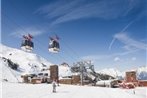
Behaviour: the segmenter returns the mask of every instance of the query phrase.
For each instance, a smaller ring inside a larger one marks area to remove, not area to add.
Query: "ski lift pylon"
[[[32,51],[34,47],[34,43],[32,42],[33,36],[30,34],[26,35],[23,35],[23,39],[21,45],[21,49],[25,51],[30,52]]]

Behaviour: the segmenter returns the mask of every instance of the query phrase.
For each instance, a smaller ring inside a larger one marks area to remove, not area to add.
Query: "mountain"
[[[51,63],[45,59],[38,55],[33,53],[29,53],[21,50],[8,47],[1,44],[0,46],[2,50],[0,52],[0,56],[5,58],[9,59],[15,63],[17,63],[22,69],[22,70],[26,71],[30,70],[30,66],[31,68],[34,64],[35,65],[40,69],[45,66],[42,65],[44,65],[48,66],[52,64],[53,63]]]
[[[67,76],[71,76],[72,74],[71,70],[69,69],[71,69],[68,64],[64,62],[65,63],[60,64],[59,67],[59,78],[62,78]]]
[[[137,76],[139,80],[147,80],[147,66],[141,66],[143,67],[139,67],[137,70]]]
[[[116,78],[116,77],[120,79],[123,79],[125,77],[125,73],[126,71],[122,72],[114,68],[107,68],[109,69],[105,69],[97,71],[97,73],[109,75]],[[135,70],[137,74],[137,78],[140,80],[147,80],[147,66],[143,66],[136,69],[132,69]],[[127,72],[128,71],[129,71],[128,69]],[[132,70],[130,70],[130,71],[131,71]]]
[[[97,72],[97,73],[110,75],[111,76],[116,78],[117,77],[124,77],[124,72],[122,72],[116,69],[112,68],[107,68],[109,69],[106,68],[98,71]]]
[[[45,59],[38,55],[34,53],[30,53],[17,49],[8,47],[4,45],[0,44],[0,50],[1,48],[0,54],[1,68],[3,72],[1,73],[3,76],[3,78],[9,78],[9,82],[10,80],[12,81],[16,81],[15,76],[19,76],[19,78],[21,74],[26,73],[37,73],[44,69],[46,69],[51,65],[53,64],[51,63]],[[16,70],[12,69],[16,67]],[[13,76],[12,76],[11,74],[13,74]],[[11,78],[13,77],[13,79]]]

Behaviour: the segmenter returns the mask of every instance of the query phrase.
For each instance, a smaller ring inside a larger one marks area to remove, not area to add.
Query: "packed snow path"
[[[61,86],[57,87],[57,93],[52,93],[52,85],[50,84],[27,84],[9,83],[3,82],[2,97],[5,98],[146,98],[146,88],[137,88],[135,89],[135,93],[134,95],[133,90],[129,90],[116,88],[108,88],[98,87],[82,86],[64,85],[59,85]]]

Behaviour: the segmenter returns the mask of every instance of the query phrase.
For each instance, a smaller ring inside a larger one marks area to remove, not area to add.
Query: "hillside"
[[[15,75],[20,77],[21,74],[26,73],[37,73],[41,71],[42,69],[46,69],[51,65],[53,64],[51,63],[45,59],[38,55],[33,53],[29,53],[18,49],[8,47],[1,44],[0,47],[1,51],[0,52],[0,59],[2,66],[1,66],[3,73],[2,72],[3,78],[4,79],[8,78],[10,82],[11,81],[16,82],[16,78],[14,77]],[[15,70],[11,69],[9,63],[13,63],[12,64],[18,65],[18,66],[17,70]]]
[[[40,69],[45,66],[42,65],[44,65],[48,66],[52,64],[53,63],[51,63],[45,59],[38,55],[33,53],[29,53],[21,50],[8,47],[1,44],[0,47],[2,50],[0,52],[0,56],[11,60],[13,62],[18,64],[19,66],[20,64],[20,69],[21,67],[23,71],[29,71],[31,66],[35,65]]]

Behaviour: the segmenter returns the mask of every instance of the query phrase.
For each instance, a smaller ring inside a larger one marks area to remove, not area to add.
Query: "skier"
[[[52,83],[53,89],[53,93],[57,92],[56,91],[56,84],[55,79]]]

